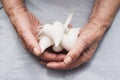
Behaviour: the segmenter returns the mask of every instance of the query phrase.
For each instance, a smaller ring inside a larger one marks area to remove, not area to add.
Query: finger
[[[37,40],[35,36],[34,38],[34,35],[29,31],[25,32],[27,33],[22,34],[21,38],[25,44],[27,49],[31,51],[34,55],[39,56],[40,56],[41,52],[41,49],[40,48]]]
[[[46,62],[46,67],[53,69],[66,69],[66,64],[63,62],[48,62],[47,64]]]
[[[70,50],[64,59],[64,63],[67,64],[69,64],[75,61],[81,54],[88,45],[86,36],[82,37],[78,38],[78,39],[74,46],[73,45],[73,49]]]
[[[66,55],[61,53],[59,54],[51,53],[47,51],[45,51],[45,52],[41,54],[40,58],[45,61],[57,61],[55,62],[59,61],[63,61],[63,60],[65,56]]]

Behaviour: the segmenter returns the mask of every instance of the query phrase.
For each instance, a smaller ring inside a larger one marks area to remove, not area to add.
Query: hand
[[[64,55],[64,60],[57,62],[59,61],[49,61],[51,62],[42,61],[42,63],[48,67],[54,69],[72,69],[77,67],[84,63],[88,62],[92,57],[101,39],[103,35],[106,30],[106,27],[97,26],[99,25],[94,23],[95,22],[90,23],[92,22],[88,23],[82,28],[82,29],[80,33],[80,37],[79,35],[78,39],[75,44],[72,50],[68,52],[68,53],[65,57]],[[58,56],[59,58],[59,55]]]
[[[38,31],[37,31],[39,27],[36,26],[41,25],[38,20],[37,20],[33,14],[28,11],[25,10],[24,12],[23,10],[19,12],[19,14],[11,16],[10,17],[11,21],[12,19],[13,25],[14,25],[17,32],[26,48],[36,56],[42,59],[42,60],[49,61],[61,61],[62,58],[63,60],[64,54],[59,54],[59,57],[57,57],[57,54],[50,54],[52,53],[48,54],[46,51],[45,54],[41,54],[41,50],[39,45],[38,42],[39,41],[38,38]]]
[[[20,11],[19,10],[19,14],[15,14],[11,16],[10,15],[10,19],[11,19],[16,30],[22,41],[27,49],[33,53],[34,53],[34,55],[38,56],[42,53],[41,52],[38,42],[37,27],[39,25],[41,25],[38,20],[37,20],[33,14],[26,10],[22,11],[24,10]]]

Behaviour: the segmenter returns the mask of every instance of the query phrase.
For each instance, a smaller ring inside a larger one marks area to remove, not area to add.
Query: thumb
[[[39,57],[41,55],[41,51],[40,47],[36,38],[32,33],[33,32],[28,31],[22,35],[21,38],[22,39],[24,43],[26,48],[30,51],[36,56]]]
[[[68,53],[64,59],[64,63],[67,64],[69,64],[73,62],[77,59],[78,59],[78,58],[88,45],[87,40],[83,37],[79,38],[78,39],[74,46],[73,47]]]

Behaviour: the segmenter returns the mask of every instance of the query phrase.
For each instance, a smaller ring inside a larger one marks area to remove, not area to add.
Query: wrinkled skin
[[[17,18],[16,16],[11,18],[17,26],[15,27],[18,34],[26,48],[37,56],[41,55],[40,54],[40,52],[39,52],[34,50],[35,47],[40,51],[40,48],[38,42],[37,27],[39,25],[40,25],[39,21],[29,12],[25,11],[23,14],[17,15]]]
[[[47,50],[42,54],[41,55],[41,50],[39,45],[38,44],[38,37],[37,26],[42,24],[35,18],[33,14],[27,10],[25,6],[21,0],[2,0],[2,3],[5,10],[11,21],[17,32],[24,44],[27,48],[30,51],[35,55],[40,58],[41,58],[41,64],[42,64],[49,68],[54,69],[61,69],[66,70],[75,68],[79,66],[84,63],[88,62],[92,57],[102,38],[104,34],[109,27],[109,26],[112,22],[115,15],[119,7],[120,2],[119,0],[95,0],[95,3],[92,12],[88,21],[83,27],[77,40],[72,50],[71,50],[65,54],[62,52],[58,54],[54,53],[55,52],[50,52]],[[114,3],[112,2],[114,1]]]

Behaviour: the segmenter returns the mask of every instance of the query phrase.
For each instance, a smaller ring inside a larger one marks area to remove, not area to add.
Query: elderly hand
[[[19,12],[19,14],[12,16],[11,17],[12,22],[13,20],[13,25],[14,25],[17,32],[20,37],[26,48],[37,56],[38,56],[42,53],[41,52],[38,42],[37,27],[39,25],[40,25],[39,21],[36,19],[34,15],[31,14],[33,13],[28,12],[30,11],[25,10],[21,12]]]
[[[13,0],[5,1],[7,0],[2,0],[3,7],[5,10],[12,23],[21,39],[26,47],[28,48],[26,49],[30,49],[28,50],[34,53],[34,54],[38,56],[39,54],[40,56],[41,52],[38,42],[37,30],[37,26],[40,25],[39,21],[37,20],[33,14],[28,11],[24,4],[22,0]]]
[[[112,22],[117,11],[120,5],[120,1],[119,0],[95,0],[94,6],[88,22],[82,29],[80,33],[80,37],[79,35],[78,39],[75,44],[72,50],[69,51],[66,56],[64,56],[63,60],[58,62],[57,61],[53,61],[45,62],[47,61],[42,61],[43,64],[50,68],[55,69],[71,69],[75,68],[84,63],[89,61],[93,55],[99,43],[105,32],[108,28]],[[112,2],[114,1],[114,3]]]
[[[48,54],[46,51],[46,54],[42,54],[41,56],[41,51],[40,47],[38,43],[38,31],[37,33],[38,27],[36,26],[40,25],[38,26],[42,25],[40,23],[32,13],[28,11],[28,10],[25,6],[23,2],[20,0],[13,0],[5,1],[7,0],[2,0],[3,6],[11,21],[17,32],[26,48],[35,55],[40,58],[46,61],[61,61],[65,55],[63,54],[59,54],[59,56],[58,58],[56,54]],[[12,4],[9,4],[10,3]]]

